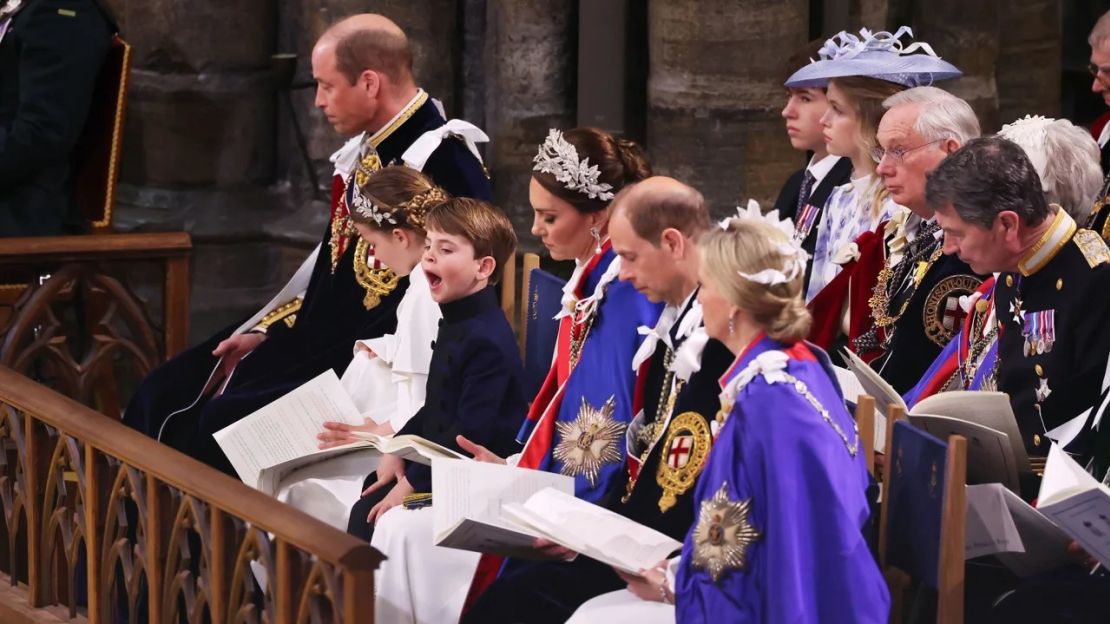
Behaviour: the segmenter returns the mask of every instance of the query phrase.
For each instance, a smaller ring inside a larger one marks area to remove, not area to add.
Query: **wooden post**
[[[868,471],[873,477],[875,473],[875,399],[868,395],[860,395],[857,399],[856,420],[860,438],[860,446],[864,454],[865,462]]]
[[[365,622],[369,624],[373,624],[374,612],[373,570],[360,570],[348,568],[343,574],[344,589],[343,622]]]
[[[210,561],[211,565],[210,574],[211,583],[209,601],[210,613],[213,621],[219,621],[223,614],[227,614],[228,621],[232,621],[232,615],[229,610],[229,564],[230,560],[228,542],[227,519],[224,512],[215,505],[210,506]]]
[[[290,582],[294,572],[292,549],[286,541],[278,537],[275,541],[276,550],[275,559],[275,578],[271,579],[275,607],[277,612],[275,620],[276,624],[292,624],[295,620],[295,586]],[[352,622],[359,620],[344,620]]]
[[[514,253],[508,260],[505,266],[504,265],[500,283],[501,307],[511,327],[514,324],[516,315],[515,313],[516,293],[516,262],[517,258]]]
[[[103,523],[101,519],[101,503],[102,499],[100,470],[97,461],[98,453],[92,444],[85,443],[85,490],[84,494],[85,508],[85,537],[87,584],[87,618],[89,624],[98,624],[101,620],[101,575],[100,571],[101,559],[101,541],[103,537]]]
[[[159,484],[154,476],[149,473],[145,475],[146,481],[147,516],[146,521],[146,567],[148,591],[148,623],[159,624],[163,622],[162,610],[163,602],[162,598],[163,568],[166,558],[163,549],[164,530],[163,525],[163,499]]]
[[[26,447],[26,463],[24,467],[26,487],[24,505],[26,510],[27,526],[27,551],[28,601],[32,607],[42,607],[46,605],[48,567],[43,557],[42,529],[43,481],[47,473],[50,451],[47,447],[46,434],[43,428],[37,424],[30,413],[24,412],[24,420]]]
[[[189,296],[189,255],[181,255],[165,259],[164,280],[164,359],[168,360],[186,348],[188,340]]]
[[[894,426],[897,421],[905,418],[905,410],[900,407],[891,405],[888,411],[885,446],[886,456],[884,470],[884,481],[891,467],[890,457],[893,450],[893,436]],[[879,548],[880,568],[885,570],[887,565],[886,558],[887,528],[889,509],[886,488],[883,487],[883,503],[880,508]]]
[[[963,624],[964,590],[966,492],[966,467],[967,441],[963,436],[951,435],[948,440],[941,533],[938,573],[938,590],[937,621],[947,624]]]
[[[530,283],[532,270],[539,268],[540,260],[539,255],[532,253],[526,253],[523,257],[521,283],[519,324],[519,336],[522,358],[525,354],[526,344],[528,315],[530,308],[529,303]]]

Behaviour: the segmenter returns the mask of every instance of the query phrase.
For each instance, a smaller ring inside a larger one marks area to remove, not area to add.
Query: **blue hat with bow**
[[[793,88],[826,87],[830,79],[856,76],[873,78],[911,87],[929,85],[935,82],[959,77],[963,74],[958,68],[940,58],[926,42],[914,42],[905,47],[901,40],[903,36],[913,37],[912,30],[907,26],[902,26],[894,33],[883,31],[873,33],[864,27],[857,36],[843,31],[827,40],[819,51],[819,59],[800,69],[787,80],[784,86]]]

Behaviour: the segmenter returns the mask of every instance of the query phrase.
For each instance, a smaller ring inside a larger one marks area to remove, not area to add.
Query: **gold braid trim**
[[[368,265],[367,260],[370,245],[365,241],[359,238],[355,248],[354,267],[355,278],[358,283],[366,292],[363,302],[364,307],[369,311],[381,303],[381,297],[388,295],[398,286],[399,278],[393,271],[387,268],[373,269]]]
[[[303,304],[303,300],[300,296],[279,306],[264,316],[250,331],[257,332],[266,333],[269,327],[282,320],[288,327],[292,327],[295,321],[295,316],[301,308]]]

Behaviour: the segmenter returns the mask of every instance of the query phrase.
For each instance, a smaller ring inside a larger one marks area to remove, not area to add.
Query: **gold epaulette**
[[[1105,240],[1097,233],[1087,229],[1079,229],[1072,238],[1091,268],[1110,261],[1110,251]]]
[[[303,300],[300,296],[279,306],[265,315],[250,331],[266,333],[269,327],[278,322],[282,322],[289,328],[293,327],[296,320],[296,315],[302,307]]]

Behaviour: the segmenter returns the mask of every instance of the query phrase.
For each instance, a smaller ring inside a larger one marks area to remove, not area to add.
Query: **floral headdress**
[[[581,193],[592,199],[611,201],[614,196],[611,184],[599,182],[600,172],[597,165],[590,166],[588,157],[580,160],[576,148],[565,139],[562,132],[556,129],[550,129],[549,133],[534,159],[533,171],[550,174],[567,189]]]
[[[737,271],[740,276],[751,281],[770,286],[789,283],[804,273],[809,255],[794,237],[794,225],[790,218],[779,220],[777,209],[764,214],[755,200],[749,200],[745,209],[737,206],[737,216],[719,221],[719,225],[725,232],[729,231],[734,221],[757,220],[770,224],[784,234],[785,241],[773,241],[773,248],[782,257],[783,265],[781,269],[765,269],[753,274]]]
[[[354,213],[365,219],[373,221],[381,228],[389,226],[417,228],[421,230],[425,230],[425,218],[428,211],[433,207],[446,201],[447,197],[446,193],[438,187],[433,186],[427,190],[415,195],[410,199],[393,208],[377,201],[363,192],[357,190],[353,194],[352,205]]]
[[[893,34],[887,31],[872,32],[865,28],[860,30],[859,36],[842,31],[826,41],[819,51],[819,58],[791,75],[784,85],[789,88],[825,87],[830,79],[855,76],[875,78],[909,87],[929,85],[935,82],[959,77],[963,74],[959,69],[939,57],[928,43],[914,42],[905,46],[901,40],[905,36],[913,37],[912,30],[907,26],[902,26]]]

